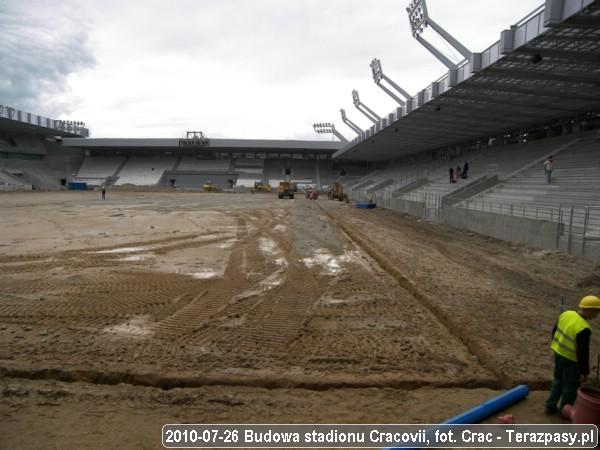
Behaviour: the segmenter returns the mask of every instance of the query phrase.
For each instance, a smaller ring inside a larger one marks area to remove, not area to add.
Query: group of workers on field
[[[589,353],[591,330],[588,320],[594,319],[600,312],[600,297],[589,295],[581,298],[578,311],[570,310],[561,313],[553,329],[551,348],[554,353],[554,372],[553,381],[549,396],[545,404],[545,410],[546,414],[560,413],[565,405],[573,405],[577,396],[577,391],[580,385],[587,382],[589,372]]]

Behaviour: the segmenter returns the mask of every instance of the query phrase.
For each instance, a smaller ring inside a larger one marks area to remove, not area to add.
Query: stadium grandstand
[[[75,137],[89,137],[89,132],[84,123],[59,120],[55,120],[18,110],[9,106],[0,105],[0,191],[14,190],[51,189],[59,189],[66,186],[70,176],[78,170],[83,159],[81,152],[64,148],[61,143],[62,138]]]
[[[221,189],[241,189],[254,187],[254,183],[268,183],[274,186],[285,180],[295,183],[302,187],[314,186],[322,190],[341,175],[362,176],[365,172],[364,163],[343,160],[333,161],[331,155],[340,148],[340,142],[328,141],[243,140],[229,139],[211,139],[209,146],[182,145],[181,139],[103,139],[65,138],[62,143],[63,147],[82,152],[83,160],[79,170],[73,175],[73,180],[85,182],[91,186],[107,185],[122,186],[126,185],[175,187],[183,189],[201,189],[203,184],[210,181]]]
[[[212,139],[208,148],[182,144],[183,139],[94,139],[86,137],[89,133],[88,129],[70,128],[70,123],[48,119],[42,119],[21,111],[8,115],[12,108],[3,108],[0,123],[0,190],[48,190],[66,188],[70,182],[84,182],[88,187],[109,186],[159,186],[187,189],[201,189],[205,182],[210,181],[222,189],[251,188],[258,182],[276,185],[283,180],[289,180],[301,186],[314,186],[322,190],[341,175],[358,176],[365,174],[364,163],[349,161],[332,161],[332,154],[340,148],[340,142]]]
[[[382,116],[365,109],[355,91],[355,106],[375,123],[369,130],[356,130],[358,136],[334,154],[334,159],[370,161],[373,168],[364,177],[343,183],[352,200],[370,200],[388,208],[499,238],[518,241],[544,248],[555,248],[600,259],[600,69],[600,4],[591,0],[549,1],[503,32],[499,40],[480,53],[471,53],[431,20],[424,1],[415,1],[407,9],[415,37],[422,42],[420,35],[424,26],[432,25],[464,55],[465,59],[455,65],[426,45],[449,68],[448,73],[405,101],[387,90],[400,104],[395,111]],[[467,177],[451,183],[449,170],[461,169],[467,160],[469,168]],[[547,183],[543,164],[551,155],[555,158],[551,184]],[[371,63],[376,84],[389,79],[382,74],[380,61]]]

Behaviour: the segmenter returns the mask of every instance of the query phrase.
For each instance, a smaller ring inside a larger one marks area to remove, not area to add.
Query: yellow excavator
[[[253,194],[255,192],[271,192],[272,190],[271,185],[267,183],[259,182],[255,182],[254,187],[252,190]]]

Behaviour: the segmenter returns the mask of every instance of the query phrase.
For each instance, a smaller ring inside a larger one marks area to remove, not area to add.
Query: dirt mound
[[[600,292],[600,267],[598,266],[594,272],[584,277],[577,283],[577,287],[581,288],[585,288],[590,290],[590,292],[596,292],[596,293]]]

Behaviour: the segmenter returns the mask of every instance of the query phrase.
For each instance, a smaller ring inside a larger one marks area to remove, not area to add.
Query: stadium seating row
[[[91,185],[100,185],[108,182],[117,185],[124,185],[128,184],[145,186],[170,183],[173,179],[177,185],[177,174],[185,173],[188,180],[191,172],[206,175],[214,174],[211,179],[218,179],[217,174],[229,173],[237,175],[236,186],[253,187],[255,182],[267,182],[274,186],[286,179],[301,184],[327,186],[339,177],[341,170],[333,168],[331,160],[277,159],[199,159],[193,156],[175,157],[138,156],[134,157],[102,156],[86,156],[76,176],[77,180],[86,182]],[[357,170],[355,165],[350,171],[357,174]],[[227,181],[228,177],[220,177]],[[358,173],[363,173],[359,168]]]

